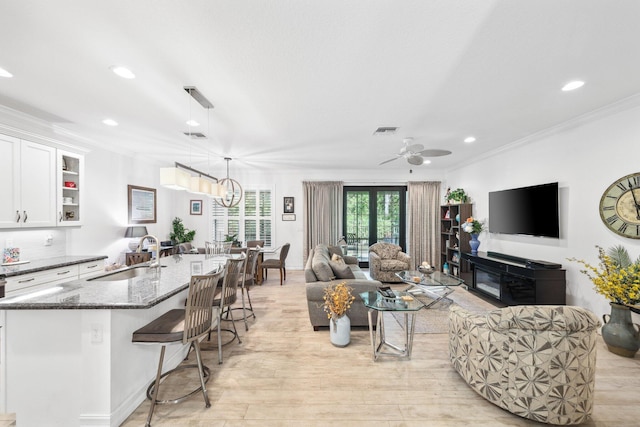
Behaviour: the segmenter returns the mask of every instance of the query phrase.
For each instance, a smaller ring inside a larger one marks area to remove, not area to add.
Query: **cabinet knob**
[[[18,209],[16,212],[16,222],[19,223],[21,218],[21,214],[20,216]]]
[[[26,223],[28,218],[28,216],[26,211],[27,210],[23,211],[24,217],[23,223]]]
[[[62,222],[63,218],[61,210],[59,213],[59,222]]]

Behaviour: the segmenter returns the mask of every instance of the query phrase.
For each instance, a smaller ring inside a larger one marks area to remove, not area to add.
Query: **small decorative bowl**
[[[433,273],[434,271],[433,267],[427,268],[419,265],[418,270],[420,273],[428,275]]]

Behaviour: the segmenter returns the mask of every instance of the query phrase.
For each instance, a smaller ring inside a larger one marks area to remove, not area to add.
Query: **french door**
[[[357,256],[361,267],[368,268],[368,246],[380,241],[394,243],[406,250],[406,186],[344,186],[344,192],[343,232],[347,242],[347,255]]]

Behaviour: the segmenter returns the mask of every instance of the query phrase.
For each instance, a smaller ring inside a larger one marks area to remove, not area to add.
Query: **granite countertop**
[[[115,273],[106,271],[104,275],[87,279],[79,279],[15,296],[0,299],[0,309],[123,309],[142,309],[151,307],[187,289],[192,274],[205,274],[215,270],[226,263],[226,258],[192,254],[160,258],[161,270],[159,277],[154,278],[146,262],[119,271],[144,268],[147,273],[130,279],[110,280],[103,276]]]
[[[103,255],[101,256],[63,256],[32,261],[23,264],[3,266],[0,267],[0,279],[7,277],[9,277],[38,272],[61,267],[99,260],[102,260],[108,257]]]

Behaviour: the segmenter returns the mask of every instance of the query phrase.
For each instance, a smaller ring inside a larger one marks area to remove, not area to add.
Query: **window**
[[[272,194],[271,190],[246,190],[242,200],[237,206],[230,208],[226,208],[211,200],[212,224],[212,240],[225,240],[225,235],[236,235],[237,240],[244,242],[251,240],[265,240],[265,247],[270,247],[272,242]]]

